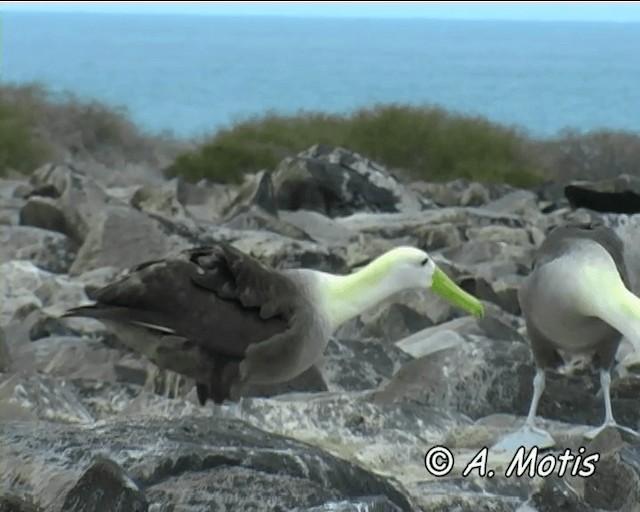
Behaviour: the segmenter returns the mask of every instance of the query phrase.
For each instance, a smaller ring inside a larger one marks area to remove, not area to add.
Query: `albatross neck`
[[[363,268],[349,275],[336,275],[320,272],[316,273],[320,293],[331,328],[335,329],[345,322],[376,305],[389,297],[407,287],[401,281],[393,279],[391,262],[383,256],[373,261]]]
[[[604,320],[625,336],[632,344],[636,352],[640,355],[640,299],[625,287],[621,285],[614,295],[605,297],[598,300],[597,309],[598,309],[597,316]]]

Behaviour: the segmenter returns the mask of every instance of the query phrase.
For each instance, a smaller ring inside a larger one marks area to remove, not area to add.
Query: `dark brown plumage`
[[[119,327],[118,334],[125,338],[125,343],[142,352],[158,365],[196,379],[198,398],[203,405],[209,397],[218,403],[231,396],[234,386],[240,384],[239,364],[244,359],[249,346],[265,341],[291,328],[291,309],[286,300],[274,300],[274,297],[289,298],[295,289],[293,283],[284,275],[264,268],[259,263],[227,245],[220,245],[213,248],[197,249],[188,252],[185,259],[147,262],[131,270],[124,278],[98,291],[95,295],[96,304],[72,309],[64,316],[82,316],[98,319]]]

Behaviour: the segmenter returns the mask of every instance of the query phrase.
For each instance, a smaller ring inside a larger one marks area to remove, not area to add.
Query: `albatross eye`
[[[424,266],[429,262],[429,258],[425,258],[425,259],[421,261],[420,265],[423,266]]]

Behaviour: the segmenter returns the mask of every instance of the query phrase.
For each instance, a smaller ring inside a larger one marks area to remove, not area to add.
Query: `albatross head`
[[[327,298],[331,321],[334,327],[370,308],[393,294],[406,289],[430,289],[451,303],[478,317],[483,317],[484,307],[480,301],[457,286],[434,262],[425,251],[411,247],[398,247],[387,252],[374,260],[363,268],[347,276],[336,276],[324,275],[322,281],[323,295]]]
[[[388,252],[373,262],[374,267],[379,264],[382,275],[387,271],[391,281],[396,283],[399,289],[409,289],[413,288],[422,289],[430,288],[434,292],[453,304],[463,309],[477,317],[482,317],[484,313],[484,307],[480,301],[460,288],[440,269],[425,251],[411,247],[399,247]]]

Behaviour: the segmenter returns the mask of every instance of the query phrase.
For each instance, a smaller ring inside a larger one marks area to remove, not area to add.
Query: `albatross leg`
[[[539,401],[545,388],[545,371],[538,367],[533,382],[533,394],[528,414],[525,423],[520,429],[513,433],[504,437],[497,443],[493,446],[492,450],[508,452],[515,452],[518,448],[523,447],[528,450],[534,447],[541,449],[548,448],[554,446],[555,442],[547,431],[535,426],[535,419]]]
[[[604,422],[600,427],[587,431],[583,436],[588,439],[593,439],[601,432],[610,427],[616,428],[634,435],[640,438],[640,434],[629,428],[618,424],[617,423],[613,416],[611,404],[610,389],[611,378],[609,370],[601,369],[600,372],[600,376],[601,388],[604,395],[605,407],[605,418]]]

